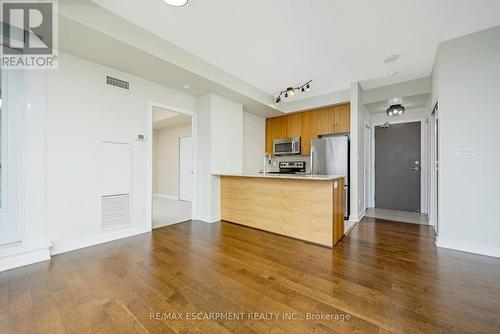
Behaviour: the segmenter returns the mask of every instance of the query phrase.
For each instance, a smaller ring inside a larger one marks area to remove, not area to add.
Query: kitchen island
[[[344,177],[332,175],[299,175],[261,174],[259,175],[221,175],[221,214],[222,220],[255,228],[329,247],[333,247],[344,235]]]

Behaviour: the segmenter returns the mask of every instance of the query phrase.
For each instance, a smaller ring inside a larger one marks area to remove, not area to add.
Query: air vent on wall
[[[130,194],[123,194],[125,195],[108,196],[102,197],[102,224],[101,228],[104,230],[128,225],[131,223],[130,216]]]
[[[128,90],[130,89],[130,83],[126,81],[121,80],[113,77],[107,76],[106,79],[106,83],[109,85]]]

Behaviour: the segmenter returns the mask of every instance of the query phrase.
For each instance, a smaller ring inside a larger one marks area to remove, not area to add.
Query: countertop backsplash
[[[267,165],[266,168],[266,172],[279,172],[279,162],[286,161],[305,161],[306,163],[306,173],[310,173],[310,156],[291,155],[289,156],[273,156],[271,165]]]

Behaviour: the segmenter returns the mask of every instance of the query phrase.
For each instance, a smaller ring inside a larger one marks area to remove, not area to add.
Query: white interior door
[[[193,192],[193,152],[192,137],[181,137],[179,140],[179,199],[185,201],[192,202]]]

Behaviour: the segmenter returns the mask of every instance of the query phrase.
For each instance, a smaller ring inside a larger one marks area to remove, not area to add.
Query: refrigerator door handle
[[[311,145],[311,150],[310,161],[311,175],[314,175],[314,147],[315,146]]]

